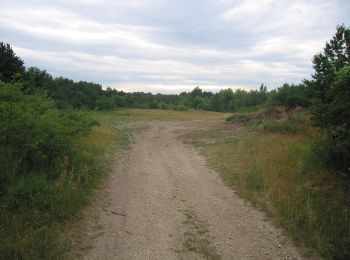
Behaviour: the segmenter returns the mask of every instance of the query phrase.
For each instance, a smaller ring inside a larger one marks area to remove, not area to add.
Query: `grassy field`
[[[195,135],[194,140],[201,150],[209,159],[209,163],[219,171],[227,185],[231,186],[239,196],[250,201],[254,205],[263,210],[279,225],[280,225],[301,245],[305,244],[324,257],[331,259],[348,259],[350,255],[350,209],[348,184],[341,179],[317,166],[317,158],[312,158],[311,148],[312,138],[318,133],[308,125],[299,126],[299,131],[285,131],[284,123],[275,124],[271,127],[266,128],[264,123],[257,127],[246,127],[236,124],[229,124],[225,127],[215,128],[200,132]]]
[[[69,249],[71,241],[64,236],[66,227],[78,222],[81,216],[81,210],[88,205],[99,183],[103,180],[103,176],[107,173],[111,162],[117,153],[126,148],[133,133],[137,133],[145,124],[141,123],[153,120],[184,120],[207,119],[224,119],[227,115],[213,112],[193,111],[143,110],[139,108],[106,112],[86,112],[87,115],[95,119],[99,124],[86,136],[77,142],[78,154],[75,158],[71,158],[67,155],[63,161],[64,165],[58,178],[51,180],[40,174],[36,174],[18,179],[6,196],[1,198],[0,205],[0,259],[37,259],[62,258]]]

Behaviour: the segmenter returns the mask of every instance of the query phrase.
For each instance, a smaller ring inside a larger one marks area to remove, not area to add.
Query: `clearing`
[[[100,198],[87,210],[84,222],[83,242],[74,249],[76,255],[85,259],[302,259],[302,253],[280,229],[271,224],[265,214],[255,209],[235,194],[230,188],[225,185],[217,172],[208,166],[206,160],[188,140],[189,133],[222,124],[224,121],[210,120],[196,120],[194,121],[171,121],[165,122],[155,121],[149,122],[143,131],[136,136],[129,149],[115,159],[115,163],[102,189]]]

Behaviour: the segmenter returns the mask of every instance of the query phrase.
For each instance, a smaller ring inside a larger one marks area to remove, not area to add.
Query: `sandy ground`
[[[118,158],[105,186],[105,196],[95,203],[86,221],[86,239],[90,247],[80,252],[80,257],[87,259],[302,259],[301,253],[289,238],[285,236],[281,230],[272,225],[265,215],[237,197],[232,190],[225,185],[217,172],[209,168],[204,157],[200,155],[190,142],[184,142],[183,133],[210,126],[219,122],[191,121],[192,122],[155,122],[137,137],[129,150],[122,158]]]

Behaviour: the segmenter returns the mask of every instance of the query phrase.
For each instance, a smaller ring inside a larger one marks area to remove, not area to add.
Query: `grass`
[[[274,221],[280,225],[300,244],[305,244],[324,257],[330,259],[350,259],[350,195],[349,188],[346,183],[335,175],[317,166],[316,161],[312,159],[310,145],[315,131],[310,128],[300,132],[278,131],[271,132],[259,131],[239,126],[228,125],[224,127],[205,130],[196,134],[195,141],[201,148],[202,152],[209,158],[209,163],[219,171],[226,183],[234,189],[240,197],[248,200],[254,205],[268,213]],[[211,139],[210,143],[200,140]]]
[[[226,121],[227,122],[243,125],[242,126],[248,125],[253,123],[254,119],[252,115],[248,113],[235,113],[227,118]]]
[[[198,254],[206,259],[211,260],[217,260],[221,259],[221,257],[216,250],[210,243],[208,236],[208,230],[204,224],[198,219],[195,213],[191,210],[185,210],[185,214],[186,220],[185,218],[184,224],[188,230],[184,234],[185,237],[184,242],[184,246],[187,251],[192,252]]]
[[[181,111],[169,110],[165,110],[153,109],[155,110],[147,109],[122,109],[118,110],[109,112],[90,112],[93,114],[100,120],[109,124],[123,123],[128,122],[158,120],[167,120],[165,121],[174,120],[178,120],[182,121],[191,120],[210,120],[225,119],[230,113],[223,113],[206,111],[196,110]]]
[[[263,130],[267,132],[276,133],[290,133],[294,134],[300,131],[300,126],[294,122],[292,122],[285,120],[281,121],[271,120],[266,120],[262,122],[261,123],[259,127]]]
[[[173,120],[218,119],[226,118],[227,114],[191,110],[187,111],[157,110],[127,109],[107,112],[85,112],[98,121],[100,125],[96,127],[85,137],[77,141],[78,155],[72,159],[67,155],[63,161],[63,166],[58,178],[54,179],[47,178],[48,174],[36,174],[16,180],[6,196],[0,197],[0,259],[35,259],[62,258],[66,257],[72,243],[65,235],[65,228],[79,221],[82,209],[87,206],[94,194],[94,191],[103,178],[117,152],[126,148],[132,136],[142,129],[143,123],[152,120]]]

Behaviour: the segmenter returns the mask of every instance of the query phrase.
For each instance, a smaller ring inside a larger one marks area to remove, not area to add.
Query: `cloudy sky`
[[[26,66],[35,66],[46,70],[54,76],[63,76],[77,80],[85,80],[128,91],[146,91],[168,93],[177,93],[184,90],[189,90],[198,85],[205,90],[216,90],[229,87],[234,88],[253,89],[264,83],[271,89],[279,86],[285,82],[296,83],[311,76],[312,68],[311,60],[314,54],[322,50],[325,43],[334,33],[337,24],[350,25],[350,0],[293,0],[125,0],[63,0],[59,1],[39,0],[0,0],[0,40],[11,44],[16,52],[25,62]]]

